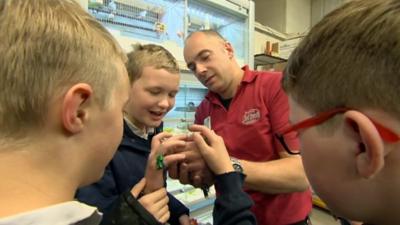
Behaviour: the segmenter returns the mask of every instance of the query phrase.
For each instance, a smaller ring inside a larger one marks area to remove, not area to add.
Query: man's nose
[[[207,68],[202,64],[197,64],[196,66],[196,70],[195,72],[197,76],[204,76],[206,74]]]

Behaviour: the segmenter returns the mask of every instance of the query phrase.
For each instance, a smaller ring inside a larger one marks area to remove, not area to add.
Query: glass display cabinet
[[[89,0],[88,7],[89,12],[106,26],[107,28],[119,31],[121,35],[137,39],[141,39],[160,44],[166,41],[170,41],[175,42],[178,46],[183,46],[184,24],[184,20],[185,2],[182,0]]]
[[[169,49],[174,55],[184,66],[182,50],[185,37],[192,32],[201,29],[213,29],[221,33],[234,46],[236,56],[240,64],[244,64],[253,65],[253,47],[251,46],[253,42],[253,32],[248,32],[254,30],[254,3],[250,0],[77,0],[80,1],[86,1],[84,5],[87,5],[88,11],[96,18],[116,36],[118,40],[122,41],[122,46],[128,49],[130,44],[138,42],[143,43],[151,43],[160,44]]]
[[[187,133],[187,125],[193,124],[194,120],[194,116],[196,109],[204,97],[207,92],[207,89],[201,85],[185,83],[180,86],[180,90],[176,96],[176,103],[174,108],[169,112],[164,120],[164,130],[177,134],[182,133]]]
[[[189,34],[194,31],[204,29],[211,29],[217,31],[232,44],[235,50],[235,54],[238,59],[246,62],[249,60],[248,49],[249,51],[250,38],[248,22],[248,16],[249,16],[243,8],[239,8],[236,10],[224,8],[219,4],[230,3],[227,1],[210,1],[188,0],[187,23],[187,33]]]

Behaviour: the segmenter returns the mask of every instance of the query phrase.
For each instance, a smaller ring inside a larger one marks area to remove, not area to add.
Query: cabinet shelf
[[[285,62],[288,60],[286,59],[274,56],[263,54],[265,53],[260,53],[262,54],[258,54],[254,55],[254,68],[257,68],[257,66],[267,65],[271,65],[279,63]]]

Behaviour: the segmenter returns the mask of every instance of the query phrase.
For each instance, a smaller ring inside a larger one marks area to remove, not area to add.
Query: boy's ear
[[[384,161],[385,153],[383,141],[381,137],[376,128],[372,122],[367,116],[360,112],[353,110],[348,110],[344,115],[348,125],[354,131],[358,138],[356,139],[359,143],[358,144],[358,150],[356,157],[356,168],[358,173],[363,177],[367,179],[375,175],[380,172],[384,165]]]
[[[89,115],[87,104],[87,100],[91,98],[93,94],[93,91],[90,85],[84,83],[80,83],[72,86],[67,92],[64,97],[62,108],[62,117],[63,125],[66,130],[71,133],[77,133],[81,131]]]

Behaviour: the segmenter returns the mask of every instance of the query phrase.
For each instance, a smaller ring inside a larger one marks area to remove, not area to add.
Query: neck
[[[220,95],[222,99],[230,99],[234,97],[237,91],[244,76],[244,72],[238,65],[234,68],[236,68],[232,73],[233,78],[231,83],[230,83],[228,87],[224,92],[218,94]]]
[[[77,185],[73,185],[70,179],[64,175],[67,171],[62,171],[52,166],[53,162],[36,161],[37,152],[31,155],[32,151],[14,149],[14,151],[0,149],[0,176],[2,180],[0,183],[0,197],[2,205],[8,207],[0,207],[0,217],[8,216],[64,202],[73,200]]]
[[[148,129],[146,126],[140,123],[131,116],[127,114],[126,113],[124,117],[126,121],[132,125],[140,130],[144,131],[143,132],[143,133],[147,133]]]

